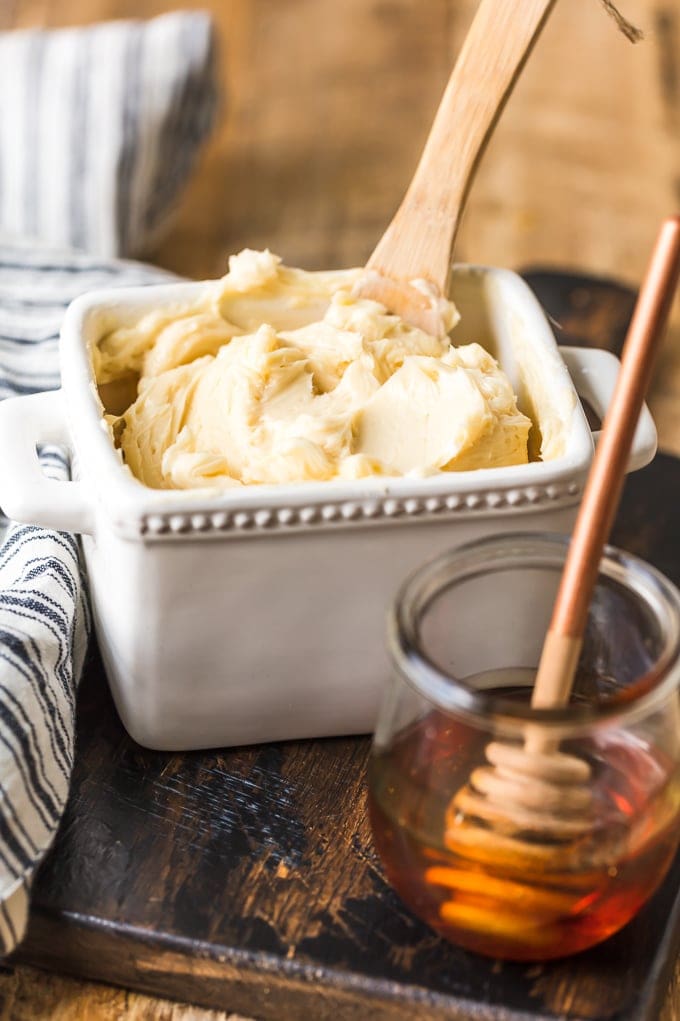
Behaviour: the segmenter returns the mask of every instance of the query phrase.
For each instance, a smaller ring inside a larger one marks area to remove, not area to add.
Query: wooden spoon
[[[447,296],[453,246],[467,195],[482,153],[534,43],[556,0],[482,0],[448,83],[412,182],[397,212],[368,261],[367,272],[356,288],[357,295],[379,301],[406,321],[438,336],[447,330],[436,300]],[[428,286],[420,290],[410,285],[413,280],[425,281]]]

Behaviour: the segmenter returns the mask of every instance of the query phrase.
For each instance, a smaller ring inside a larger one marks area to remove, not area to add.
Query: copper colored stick
[[[569,697],[592,594],[598,573],[603,547],[607,539],[619,501],[637,422],[651,378],[655,356],[660,346],[680,273],[680,215],[664,220],[657,239],[624,345],[619,376],[590,470],[566,560],[535,684],[532,705],[536,707],[555,707],[565,704]]]

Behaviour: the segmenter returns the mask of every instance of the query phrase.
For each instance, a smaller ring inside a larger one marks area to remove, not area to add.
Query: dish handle
[[[61,389],[31,395],[10,398],[0,402],[0,507],[7,516],[18,521],[69,532],[90,533],[94,532],[94,504],[90,488],[84,481],[67,481],[50,479],[44,472],[38,457],[37,445],[54,444],[71,450],[70,437],[64,411],[64,398]]]
[[[559,350],[564,360],[578,395],[590,405],[602,422],[609,408],[620,370],[620,361],[613,353],[602,349],[561,346]],[[650,411],[645,403],[639,418],[627,471],[633,471],[643,467],[652,461],[657,449],[657,433]],[[596,444],[601,430],[593,430],[593,439]]]

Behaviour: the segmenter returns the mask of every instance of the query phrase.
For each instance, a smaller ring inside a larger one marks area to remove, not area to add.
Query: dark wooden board
[[[29,932],[17,960],[265,1019],[357,1021],[417,1018],[510,1021],[566,1018],[587,1021],[655,1021],[678,949],[680,857],[658,895],[624,931],[597,949],[572,959],[533,968],[487,961],[447,945],[410,914],[387,885],[372,847],[366,813],[364,777],[369,744],[366,738],[336,739],[177,755],[142,750],[124,732],[111,701],[98,655],[94,650],[80,691],[77,752],[70,800],[56,843],[36,882]],[[680,584],[680,542],[675,523],[680,496],[680,460],[660,454],[652,466],[629,478],[614,540],[648,559]],[[617,285],[537,271],[527,275],[551,316],[564,319],[568,342],[619,344],[633,296]]]

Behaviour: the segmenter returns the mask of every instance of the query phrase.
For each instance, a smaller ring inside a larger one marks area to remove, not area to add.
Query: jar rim
[[[677,689],[680,679],[680,591],[661,572],[640,558],[610,545],[605,546],[597,576],[622,583],[644,601],[663,622],[665,643],[661,654],[649,670],[624,689],[592,704],[578,703],[559,708],[538,708],[471,686],[444,670],[427,655],[420,632],[420,621],[435,598],[452,585],[482,572],[503,569],[503,557],[520,553],[527,557],[541,558],[543,565],[547,556],[558,554],[563,562],[570,540],[568,535],[544,532],[509,532],[472,541],[440,555],[417,568],[404,582],[393,601],[388,617],[388,646],[393,663],[405,681],[438,709],[450,713],[462,713],[489,724],[517,727],[531,723],[560,730],[563,736],[599,725],[647,713]]]

